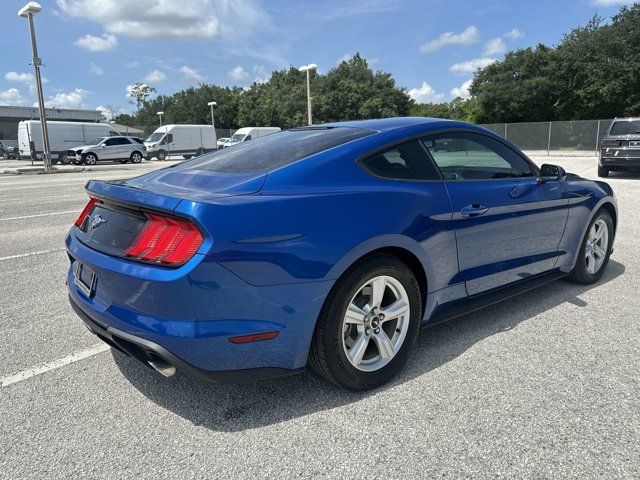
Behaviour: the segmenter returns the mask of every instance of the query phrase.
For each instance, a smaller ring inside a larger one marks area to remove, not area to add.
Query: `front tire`
[[[157,158],[159,161],[163,161],[166,159],[167,155],[165,151],[162,150],[157,153]]]
[[[602,209],[597,212],[590,224],[583,239],[578,255],[578,259],[569,279],[575,283],[584,284],[592,284],[598,281],[603,275],[608,263],[612,250],[612,246],[614,233],[613,226],[613,222],[608,211]]]
[[[407,359],[417,337],[422,313],[421,293],[415,277],[407,265],[394,256],[381,254],[356,265],[337,281],[327,298],[319,316],[311,345],[308,363],[311,369],[330,382],[352,390],[364,390],[378,387],[388,381],[400,371]]]
[[[96,165],[98,160],[96,155],[92,153],[91,153],[84,155],[84,163],[87,165]]]
[[[598,165],[597,174],[598,172],[598,177],[605,178],[609,176],[609,169],[600,165]]]

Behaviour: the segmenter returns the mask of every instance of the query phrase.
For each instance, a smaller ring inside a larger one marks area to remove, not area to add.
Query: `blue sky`
[[[139,81],[152,85],[161,93],[168,94],[202,82],[245,87],[254,81],[265,81],[273,69],[316,63],[321,72],[327,72],[343,58],[359,52],[369,60],[373,68],[389,72],[419,102],[450,100],[455,95],[464,96],[474,69],[502,56],[505,50],[558,42],[572,27],[584,24],[596,13],[609,18],[621,5],[633,3],[625,0],[482,0],[407,0],[315,1],[297,0],[42,0],[43,10],[36,18],[39,53],[43,60],[44,89],[47,105],[62,108],[95,108],[113,104],[125,112],[132,110],[127,97],[127,86]],[[0,40],[2,55],[0,78],[0,104],[31,105],[35,102],[27,22],[16,14],[25,1],[2,0],[0,7],[3,30]]]

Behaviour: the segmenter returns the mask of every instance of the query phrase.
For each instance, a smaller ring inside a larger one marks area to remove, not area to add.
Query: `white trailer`
[[[217,149],[217,141],[215,129],[212,125],[178,125],[170,124],[157,128],[145,141],[148,157],[154,157],[159,160],[163,160],[169,155],[181,155],[186,159]]]
[[[53,162],[60,161],[65,161],[66,154],[69,149],[78,145],[91,144],[92,140],[98,137],[121,135],[108,124],[81,122],[47,121],[50,148]],[[39,120],[25,120],[18,123],[18,145],[21,158],[42,158],[44,149],[42,138],[41,124]]]

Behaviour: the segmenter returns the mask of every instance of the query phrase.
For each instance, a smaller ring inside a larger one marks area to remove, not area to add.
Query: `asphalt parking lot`
[[[64,282],[67,263],[63,238],[87,200],[82,187],[89,178],[121,178],[165,165],[155,162],[124,168],[52,175],[0,176],[0,412],[0,478],[308,478],[472,478],[640,478],[640,174],[613,174],[609,180],[619,200],[620,218],[615,250],[604,278],[589,288],[561,281],[456,320],[422,331],[414,352],[401,376],[380,390],[353,394],[328,384],[309,373],[255,384],[205,385],[180,375],[167,379],[104,346],[84,328],[68,304]],[[596,158],[540,158],[536,161],[562,164],[567,170],[595,179]]]

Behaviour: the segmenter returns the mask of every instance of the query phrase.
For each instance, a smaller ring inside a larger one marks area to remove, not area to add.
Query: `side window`
[[[413,140],[375,154],[361,162],[362,166],[377,176],[386,178],[412,180],[438,180],[441,178],[418,140]]]
[[[142,144],[144,143],[142,139],[135,137],[132,138],[135,143]]]
[[[246,135],[244,139],[242,140],[244,141],[248,141],[252,139],[252,136],[250,135]]]
[[[130,141],[126,138],[121,137],[116,139],[117,140],[116,144],[121,145],[129,145],[130,143]]]
[[[421,140],[442,172],[446,180],[476,180],[510,178],[530,177],[534,176],[531,166],[526,160],[501,142],[479,134],[460,132],[425,137]]]
[[[166,142],[164,143],[173,143],[173,134],[167,134],[166,138]]]
[[[117,140],[119,139],[115,138],[111,138],[104,141],[104,143],[105,146],[113,146],[118,144]]]

